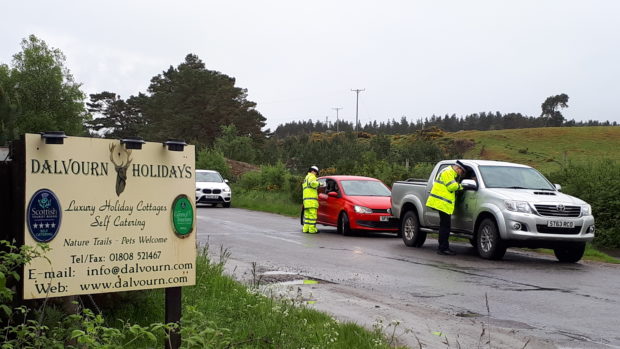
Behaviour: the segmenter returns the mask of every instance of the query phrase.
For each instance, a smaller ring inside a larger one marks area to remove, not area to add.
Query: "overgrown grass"
[[[232,205],[234,207],[249,209],[253,210],[280,214],[295,217],[300,216],[301,202],[294,202],[290,195],[288,193],[281,191],[255,190],[247,190],[234,186],[233,189],[234,197]]]
[[[302,299],[291,299],[265,296],[255,288],[244,285],[223,274],[226,252],[219,254],[225,256],[223,260],[212,262],[207,255],[206,247],[197,257],[196,286],[183,288],[182,348],[371,348],[391,348],[393,338],[388,338],[379,330],[371,331],[352,323],[341,323],[326,314],[307,308]],[[106,315],[120,317],[132,323],[147,323],[163,320],[163,307],[162,290],[143,291],[160,305],[152,304],[158,310],[148,312],[134,311],[125,313],[122,309]],[[148,318],[154,314],[158,314],[156,319]]]
[[[471,139],[475,140],[475,146],[464,154],[465,158],[496,160],[515,162],[530,165],[545,173],[558,170],[568,162],[575,164],[584,164],[596,159],[620,160],[620,153],[609,150],[620,148],[620,127],[608,126],[599,127],[559,127],[516,129],[485,131],[463,131],[446,134],[446,137],[453,139]]]

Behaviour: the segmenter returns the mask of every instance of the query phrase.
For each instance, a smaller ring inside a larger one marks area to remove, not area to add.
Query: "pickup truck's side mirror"
[[[562,190],[562,186],[559,184],[554,184],[555,187],[557,191],[561,191]]]
[[[328,193],[328,196],[331,197],[338,197],[338,193],[334,191],[332,191]]]
[[[478,188],[476,181],[475,181],[471,179],[463,179],[461,183],[462,187],[466,190],[477,190]]]

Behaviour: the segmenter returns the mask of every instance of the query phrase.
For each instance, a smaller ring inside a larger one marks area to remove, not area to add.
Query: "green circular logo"
[[[185,237],[189,235],[193,230],[194,220],[194,212],[193,207],[191,202],[186,195],[180,194],[182,195],[177,196],[173,202],[172,209],[172,220],[174,231],[179,237]]]

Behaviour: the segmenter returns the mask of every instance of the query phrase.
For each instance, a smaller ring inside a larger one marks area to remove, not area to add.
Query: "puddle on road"
[[[465,311],[464,312],[460,312],[456,314],[457,317],[470,318],[484,318],[479,320],[494,326],[511,329],[532,329],[536,328],[525,323],[517,321],[492,318],[487,318],[487,315],[480,314],[475,312]],[[488,320],[483,320],[485,318]]]
[[[489,321],[490,324],[494,326],[511,329],[533,329],[536,327],[533,327],[525,323],[517,321],[511,320],[507,320],[491,318]]]
[[[332,284],[332,282],[312,277],[305,276],[297,273],[292,272],[278,271],[266,271],[258,275],[258,280],[260,280],[260,284],[271,284],[290,285],[313,284]]]
[[[410,292],[409,294],[414,297],[421,298],[438,298],[443,297],[446,295],[444,294],[440,294],[434,293],[436,294],[426,293],[422,293]]]
[[[468,312],[461,312],[456,314],[457,317],[464,317],[466,318],[479,317],[483,315],[474,312],[470,312],[466,311]]]
[[[305,285],[332,284],[333,282],[307,276],[292,272],[279,271],[275,271],[265,271],[258,274],[256,284],[261,289],[263,293],[273,296],[273,292],[275,289],[281,298],[283,296],[292,300],[302,302],[308,304],[315,304],[317,300],[308,289],[305,293],[300,286]]]
[[[263,275],[299,275],[299,274],[294,272],[276,271],[266,271],[261,274]]]

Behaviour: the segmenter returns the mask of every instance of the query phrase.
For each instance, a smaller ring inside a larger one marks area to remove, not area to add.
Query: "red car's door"
[[[328,197],[326,191],[326,179],[324,178],[320,178],[318,179],[319,183],[318,194],[319,208],[317,214],[317,221],[322,223],[327,221],[326,218],[327,199]]]
[[[344,204],[344,200],[341,196],[341,191],[339,185],[336,181],[332,179],[328,179],[326,185],[326,191],[327,195],[325,215],[326,222],[333,225],[337,225],[339,214]],[[330,191],[333,194],[329,195]]]

